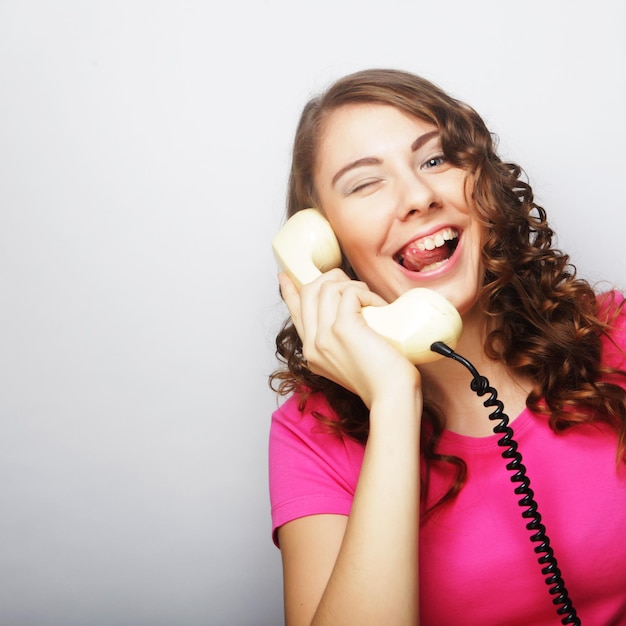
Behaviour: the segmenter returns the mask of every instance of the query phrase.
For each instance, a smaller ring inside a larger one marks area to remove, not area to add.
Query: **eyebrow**
[[[379,165],[383,161],[376,157],[364,157],[354,161],[341,168],[333,177],[331,183],[334,186],[337,181],[347,172],[358,167],[370,165]],[[434,130],[423,134],[414,141],[411,146],[411,151],[415,152],[433,138],[439,135],[439,130]]]
[[[433,138],[439,135],[439,130],[434,130],[429,132],[422,135],[415,140],[411,146],[412,152],[415,152]]]
[[[357,160],[348,164],[340,169],[334,176],[331,184],[334,186],[338,179],[340,179],[344,174],[352,169],[363,166],[370,165],[377,165],[381,164],[381,160],[379,158],[371,157],[366,157]]]

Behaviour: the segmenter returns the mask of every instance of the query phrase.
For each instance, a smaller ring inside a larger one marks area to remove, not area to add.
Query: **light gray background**
[[[411,0],[205,2],[188,0],[3,0],[0,15],[0,624],[13,626],[274,625],[282,623],[279,552],[271,545],[266,473],[266,444],[270,415],[276,401],[265,383],[273,362],[273,337],[285,312],[278,297],[270,240],[282,219],[291,138],[301,107],[309,96],[343,73],[372,66],[393,66],[423,74],[476,107],[500,136],[503,156],[521,162],[583,276],[626,285],[623,261],[626,49],[620,3],[612,1],[426,2]]]

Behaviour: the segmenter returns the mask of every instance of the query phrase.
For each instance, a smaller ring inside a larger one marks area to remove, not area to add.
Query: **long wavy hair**
[[[389,105],[439,128],[443,153],[450,163],[467,171],[475,217],[486,227],[487,235],[481,252],[486,275],[479,295],[482,309],[494,322],[485,342],[485,354],[535,381],[526,402],[532,411],[549,416],[550,427],[557,431],[594,420],[608,422],[618,434],[617,463],[626,460],[626,392],[618,383],[625,374],[601,365],[601,337],[609,333],[612,319],[618,312],[618,306],[601,306],[590,283],[578,277],[567,255],[552,246],[553,235],[543,208],[535,203],[531,188],[518,164],[503,162],[496,153],[495,140],[478,114],[470,107],[452,97],[427,80],[402,71],[381,69],[357,72],[337,81],[324,94],[309,101],[302,113],[294,141],[287,204],[287,217],[308,206],[318,206],[313,176],[321,138],[328,116],[339,107],[356,103],[374,103]],[[299,392],[302,410],[311,394],[322,393],[336,416],[315,415],[337,431],[364,444],[369,432],[369,412],[359,397],[336,384],[309,371],[302,356],[302,343],[292,323],[288,319],[276,337],[276,354],[281,365],[270,377],[270,386],[281,395]],[[466,480],[466,467],[463,459],[438,454],[437,445],[446,423],[434,404],[424,406],[422,448],[426,471],[422,477],[424,502],[427,494],[429,470],[433,463],[444,462],[453,467],[454,478],[446,495],[424,514],[454,498]],[[355,274],[344,257],[343,269],[355,279]]]

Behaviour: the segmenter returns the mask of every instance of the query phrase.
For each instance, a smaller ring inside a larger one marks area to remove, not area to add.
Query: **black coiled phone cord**
[[[511,481],[520,484],[513,489],[516,494],[524,496],[517,502],[521,507],[525,507],[521,517],[531,520],[525,525],[527,529],[535,532],[529,539],[539,544],[534,549],[535,553],[539,554],[538,563],[544,566],[541,571],[546,578],[545,583],[550,586],[549,593],[555,596],[552,601],[559,616],[564,616],[560,623],[581,626],[581,622],[571,602],[544,526],[531,488],[517,443],[513,438],[513,429],[508,425],[509,419],[503,410],[503,403],[497,399],[497,393],[486,377],[480,375],[474,366],[466,359],[455,352],[443,342],[437,342],[431,345],[431,350],[465,365],[472,375],[471,388],[479,397],[490,394],[483,403],[485,407],[497,407],[489,416],[491,421],[500,420],[493,428],[494,433],[504,435],[496,442],[503,448],[502,457],[510,462],[505,467],[514,473],[511,477]]]

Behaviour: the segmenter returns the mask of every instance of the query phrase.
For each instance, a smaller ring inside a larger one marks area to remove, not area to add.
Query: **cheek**
[[[364,250],[362,241],[358,243],[349,241],[342,241],[340,238],[340,243],[345,257],[359,280],[366,280],[368,265],[367,261],[368,257],[366,250]]]
[[[468,248],[467,253],[467,269],[476,273],[478,279],[478,283],[482,285],[485,271],[483,260],[482,251],[484,243],[484,229],[476,222],[474,220],[470,229],[471,233],[471,244]]]
[[[359,235],[359,233],[354,231],[343,238],[339,237],[340,244],[345,258],[348,262],[349,266],[347,270],[348,275],[357,280],[364,282],[374,291],[376,291],[377,276],[380,276],[380,272],[376,268],[376,260],[377,256],[375,246],[370,246],[368,241]]]
[[[338,213],[327,211],[327,217],[339,241],[344,254],[353,262],[371,252],[375,247],[374,239],[372,236],[373,230],[371,224],[365,224],[363,220],[351,219]]]
[[[353,268],[360,278],[364,280],[364,276],[376,261],[379,254],[381,243],[380,238],[376,236],[377,230],[361,228],[357,225],[351,225],[346,229],[336,233],[343,251]]]

